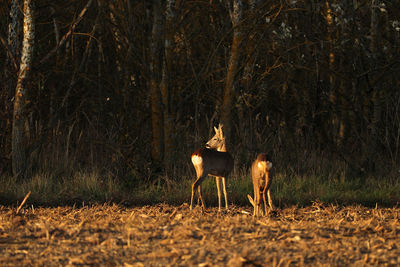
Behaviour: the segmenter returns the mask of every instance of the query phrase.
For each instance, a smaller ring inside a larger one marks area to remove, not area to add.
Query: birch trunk
[[[24,178],[26,171],[26,134],[24,128],[27,114],[25,107],[26,99],[26,95],[28,88],[29,80],[31,69],[33,53],[35,32],[34,23],[34,5],[32,0],[24,0],[24,33],[20,67],[17,83],[15,95],[13,116],[12,139],[12,162],[13,174],[19,179]]]

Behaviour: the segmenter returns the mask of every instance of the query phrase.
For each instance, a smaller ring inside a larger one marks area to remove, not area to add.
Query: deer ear
[[[222,129],[223,125],[221,124],[219,124],[219,130],[218,128],[219,132],[219,136],[222,138],[223,137],[223,133]]]
[[[215,133],[218,134],[219,133],[219,129],[218,129],[214,126]]]

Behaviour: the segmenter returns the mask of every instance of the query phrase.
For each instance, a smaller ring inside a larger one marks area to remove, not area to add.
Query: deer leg
[[[228,210],[228,206],[227,193],[226,188],[225,177],[222,177],[223,190],[224,194],[225,204],[226,210]]]
[[[193,201],[196,189],[200,186],[202,182],[205,177],[206,176],[201,176],[196,179],[196,181],[192,184],[192,188],[191,201],[190,210],[194,209],[193,208]],[[202,203],[203,203],[203,201],[202,197],[200,193],[200,190],[199,192],[199,196]]]
[[[256,216],[257,218],[258,214],[259,198],[259,190],[255,184],[254,189],[254,211],[253,216]]]
[[[257,198],[258,198],[255,194],[254,196],[254,209],[253,216],[257,216],[256,217],[258,216],[257,212],[258,214],[257,207],[258,207],[257,202]]]
[[[192,210],[193,206],[193,201],[195,189],[194,188],[194,184],[192,184],[192,188],[191,199],[190,210]]]
[[[219,207],[218,209],[220,212],[221,208],[221,199],[220,184],[220,177],[216,177],[216,181],[218,196],[218,201]]]
[[[205,206],[202,196],[201,185],[199,185],[198,188],[198,192],[199,198],[201,202],[202,210],[205,211]]]
[[[260,192],[258,191],[259,192],[255,192],[254,207],[254,214],[257,218],[259,216],[259,212],[260,200]]]
[[[274,205],[273,207],[272,199],[270,193],[270,189],[268,189],[267,192],[268,198],[268,202],[271,209],[272,210],[274,210]]]
[[[267,215],[267,210],[268,212],[266,201],[266,195],[265,197],[267,189],[267,185],[264,186],[266,187],[264,187],[262,192],[264,205],[264,215]]]
[[[267,207],[266,202],[265,192],[263,192],[263,196],[264,210],[264,215],[267,215],[267,211],[268,211]]]
[[[195,191],[195,183],[193,183],[192,186],[191,200],[190,209],[191,211],[193,208],[193,202]]]
[[[255,207],[253,198],[248,194],[247,197],[249,201],[253,208],[253,216],[255,216],[255,214],[254,211],[255,213],[254,207]]]
[[[201,206],[199,205],[201,205],[200,194],[201,193],[198,193],[197,200],[197,205]],[[199,187],[198,191],[202,190],[201,189],[200,190],[201,186],[200,184],[199,186],[198,189]]]

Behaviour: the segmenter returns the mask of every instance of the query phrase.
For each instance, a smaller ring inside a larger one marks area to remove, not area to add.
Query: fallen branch
[[[18,214],[20,210],[25,203],[29,197],[31,193],[31,191],[29,191],[26,195],[25,197],[19,206],[16,212],[16,214]]]

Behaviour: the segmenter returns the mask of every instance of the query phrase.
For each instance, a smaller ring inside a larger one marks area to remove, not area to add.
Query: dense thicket
[[[228,147],[233,153],[238,166],[246,166],[260,150],[270,153],[280,167],[290,171],[301,172],[339,166],[360,174],[375,171],[381,174],[395,175],[399,161],[400,121],[400,1],[367,0],[283,1],[220,1],[214,0],[140,1],[118,0],[58,1],[40,0],[35,2],[35,39],[31,73],[26,89],[24,120],[24,152],[27,157],[27,175],[42,170],[63,173],[81,169],[95,168],[119,178],[142,179],[160,171],[190,170],[189,155],[208,138],[212,127],[222,120],[227,123]],[[23,34],[23,1],[1,1],[0,8],[0,22],[1,101],[0,116],[0,171],[11,175],[13,107]],[[16,34],[12,35],[10,29],[19,20]],[[16,3],[17,11],[12,8]]]

